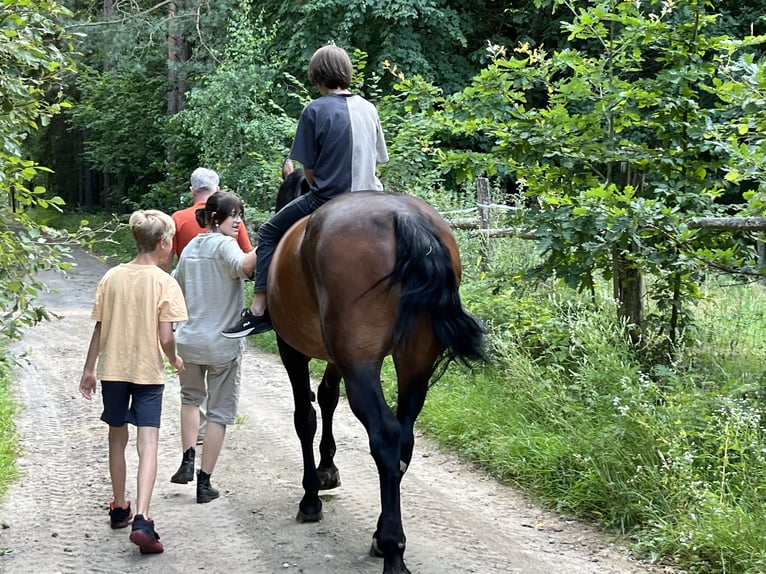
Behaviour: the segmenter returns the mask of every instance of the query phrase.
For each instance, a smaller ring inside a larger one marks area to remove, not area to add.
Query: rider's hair
[[[348,89],[351,83],[353,69],[351,61],[346,51],[338,46],[332,45],[327,45],[318,49],[313,55],[309,63],[308,70],[309,79],[312,84],[318,85],[322,85],[330,89]]]

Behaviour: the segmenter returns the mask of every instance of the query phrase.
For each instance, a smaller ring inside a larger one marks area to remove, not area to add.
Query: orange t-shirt
[[[138,384],[165,384],[166,378],[158,332],[158,324],[163,321],[172,323],[186,321],[188,316],[183,293],[177,281],[157,266],[129,263],[110,268],[98,283],[91,318],[101,324],[101,335],[99,341],[97,376],[101,381],[120,381]]]
[[[173,250],[177,257],[180,258],[181,253],[188,243],[199,234],[206,232],[205,228],[199,226],[196,220],[196,210],[201,207],[204,207],[206,202],[202,201],[197,203],[190,207],[174,212],[172,216],[176,226],[176,232],[173,239]],[[247,230],[244,224],[240,224],[238,234],[237,241],[243,252],[248,253],[253,249]]]

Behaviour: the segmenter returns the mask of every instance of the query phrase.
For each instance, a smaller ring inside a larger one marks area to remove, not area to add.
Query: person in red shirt
[[[206,229],[199,226],[195,217],[196,209],[204,208],[207,200],[213,193],[220,190],[219,184],[220,180],[219,175],[213,170],[203,167],[199,167],[192,172],[190,182],[190,189],[194,203],[192,206],[177,211],[171,214],[176,226],[176,233],[173,240],[173,253],[177,260],[188,243],[200,233],[207,233]],[[243,222],[239,227],[237,242],[244,253],[250,253],[253,249],[246,227]],[[172,253],[166,270],[172,267]]]

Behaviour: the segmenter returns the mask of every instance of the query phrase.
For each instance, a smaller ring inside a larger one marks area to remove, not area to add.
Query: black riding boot
[[[219,491],[211,486],[210,481],[211,475],[200,470],[197,473],[197,489],[196,493],[197,499],[197,503],[207,503],[219,497]]]
[[[195,450],[192,446],[183,453],[181,465],[176,473],[170,479],[172,483],[185,484],[193,480],[194,480],[195,454]]]

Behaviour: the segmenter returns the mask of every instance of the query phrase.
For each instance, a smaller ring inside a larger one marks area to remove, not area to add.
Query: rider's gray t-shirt
[[[314,184],[311,190],[325,200],[349,191],[372,190],[382,190],[383,186],[376,176],[376,165],[388,161],[387,150],[377,111],[374,105],[358,95],[330,93],[310,102],[303,111],[299,121],[290,156],[313,171]]]

